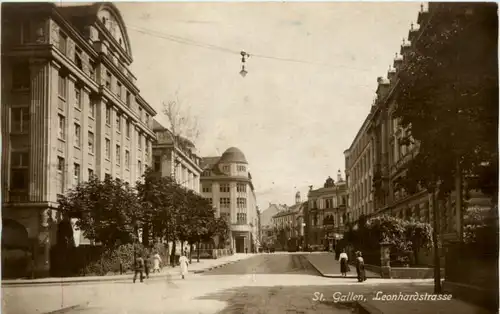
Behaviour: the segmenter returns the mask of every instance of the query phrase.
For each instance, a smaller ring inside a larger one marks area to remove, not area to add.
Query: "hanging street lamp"
[[[242,77],[244,77],[246,76],[248,72],[246,71],[245,66],[246,59],[250,57],[250,55],[244,51],[241,51],[240,53],[242,57],[242,68],[240,72],[239,72]]]

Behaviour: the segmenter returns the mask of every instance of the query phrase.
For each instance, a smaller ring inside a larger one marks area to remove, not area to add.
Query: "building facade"
[[[259,240],[258,237],[258,219],[256,199],[252,178],[248,168],[248,163],[243,153],[238,148],[232,147],[224,152],[221,157],[206,157],[202,159],[201,193],[217,210],[218,215],[225,218],[229,223],[230,229],[229,246],[236,252],[240,253],[258,251]]]
[[[28,237],[35,273],[48,274],[50,267],[50,250],[56,243],[57,223],[61,218],[57,211],[57,196],[93,175],[103,179],[107,176],[118,177],[133,184],[142,174],[146,165],[151,164],[153,134],[151,121],[156,112],[141,96],[136,84],[136,79],[129,69],[132,62],[132,53],[126,27],[119,11],[113,4],[105,3],[59,7],[52,3],[2,3],[2,12],[2,208],[3,220],[10,220],[16,223],[23,237]],[[3,239],[7,242],[16,240]]]
[[[330,177],[328,177],[323,187],[313,190],[311,185],[308,194],[307,222],[306,220],[307,236],[307,245],[314,250],[321,250],[326,249],[330,250],[334,248],[338,240],[342,239],[345,228],[347,217],[346,209],[347,205],[348,193],[346,181],[342,177],[339,169],[336,182]]]
[[[373,148],[371,136],[369,132],[368,127],[371,117],[370,113],[366,118],[362,126],[358,132],[350,147],[344,153],[345,158],[346,180],[348,192],[347,207],[347,221],[357,221],[360,215],[371,215],[374,211],[372,188],[373,184]]]
[[[153,120],[154,125],[153,129],[156,136],[156,140],[153,144],[153,170],[160,173],[163,176],[173,176],[178,183],[186,188],[194,191],[200,194],[200,176],[202,171],[201,166],[201,158],[196,154],[195,145],[188,140],[181,137],[175,140],[171,131],[164,127],[155,120]]]
[[[283,206],[279,212],[273,216],[272,221],[276,239],[282,249],[295,251],[304,244],[304,232],[305,228],[303,208],[304,210],[304,204],[301,200],[300,196],[300,192],[297,192],[295,198],[295,204],[291,206]]]

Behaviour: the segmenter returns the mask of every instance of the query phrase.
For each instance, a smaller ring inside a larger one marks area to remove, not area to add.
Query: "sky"
[[[271,203],[294,205],[296,191],[301,191],[302,200],[306,200],[309,184],[316,188],[321,187],[328,176],[336,179],[339,168],[344,178],[345,162],[343,152],[348,149],[367,115],[375,96],[377,77],[385,76],[413,22],[416,26],[420,2],[344,3],[340,2],[292,3],[278,2],[216,3],[198,2],[150,3],[116,3],[126,23],[134,61],[131,67],[142,95],[158,113],[156,119],[167,127],[168,121],[162,113],[162,103],[178,98],[188,117],[197,120],[200,134],[195,143],[201,156],[219,156],[229,147],[238,147],[248,160],[259,208],[264,211]],[[247,76],[243,78],[239,73],[241,69],[241,49],[250,54],[246,64]]]

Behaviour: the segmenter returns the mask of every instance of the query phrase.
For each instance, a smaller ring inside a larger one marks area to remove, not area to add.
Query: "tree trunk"
[[[190,248],[189,255],[189,261],[191,265],[192,262],[192,255],[193,247],[193,243],[189,243]]]
[[[149,235],[150,229],[148,224],[144,224],[143,229],[142,238],[142,242],[144,247],[149,247]]]
[[[184,252],[184,240],[180,240],[181,244],[181,254],[180,255],[182,256]]]
[[[433,231],[432,238],[433,236],[434,259],[434,294],[441,294],[441,287],[440,260],[438,240],[438,233],[440,229],[439,216],[438,202],[436,200],[436,194],[434,190],[432,190],[433,217]]]
[[[200,241],[198,241],[197,246],[197,261],[199,264],[200,260]]]
[[[176,241],[174,238],[172,241],[172,249],[170,257],[171,261],[172,268],[173,267],[177,266],[176,265],[176,258],[175,260],[176,253],[175,255],[176,251]]]

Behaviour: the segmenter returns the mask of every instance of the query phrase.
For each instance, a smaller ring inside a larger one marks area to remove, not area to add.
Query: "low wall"
[[[434,278],[434,268],[425,268],[403,267],[390,267],[390,278],[401,279],[427,279]],[[445,272],[444,268],[441,268],[441,278],[444,278]]]

